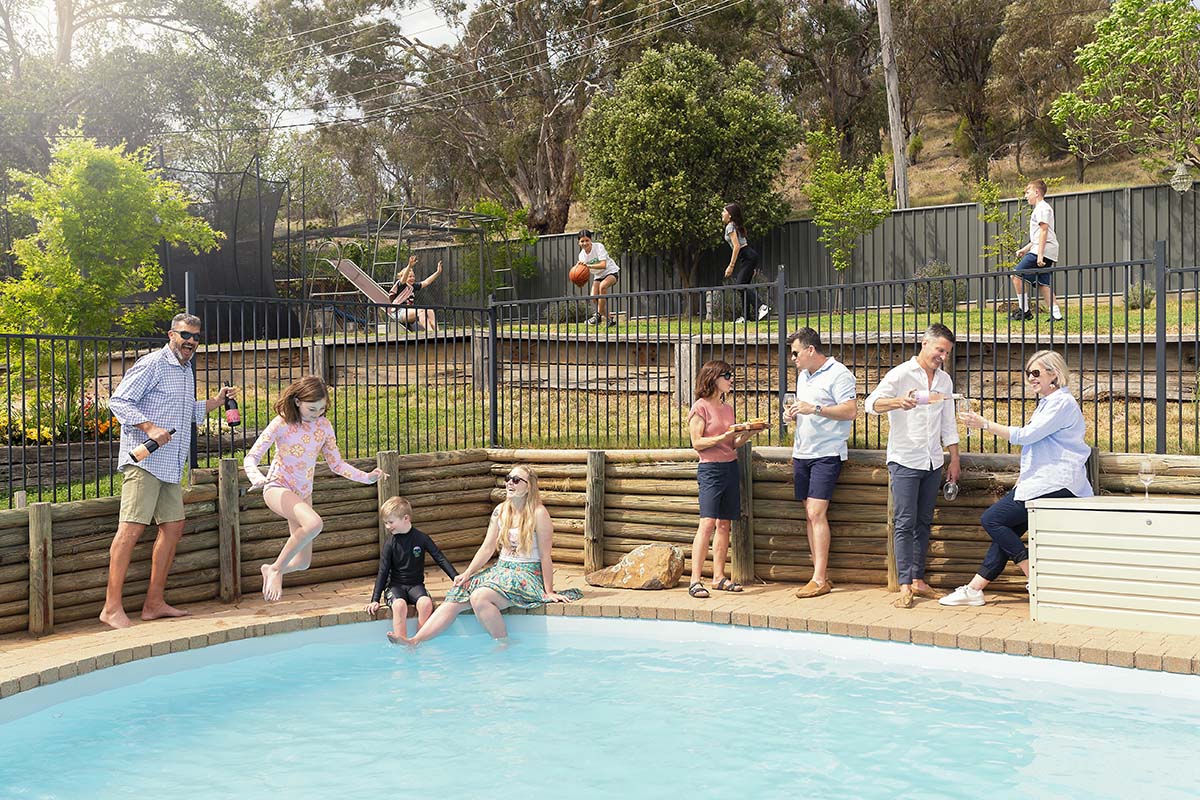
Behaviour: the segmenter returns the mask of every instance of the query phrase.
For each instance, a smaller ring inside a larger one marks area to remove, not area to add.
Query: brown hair
[[[717,391],[717,379],[724,373],[733,371],[733,366],[722,360],[711,360],[702,365],[696,380],[695,396],[697,400],[712,397]]]
[[[380,518],[385,519],[392,516],[402,519],[406,516],[411,517],[412,510],[411,503],[405,498],[398,496],[394,496],[387,499],[379,508]]]
[[[1035,188],[1044,199],[1047,192],[1047,185],[1045,181],[1041,179],[1036,179],[1028,182],[1028,186]]]
[[[787,341],[790,347],[791,343],[799,342],[802,347],[813,347],[816,353],[825,355],[824,347],[819,334],[815,329],[806,326],[799,329],[789,335]]]
[[[328,404],[329,396],[325,383],[318,376],[308,375],[294,382],[287,387],[274,406],[276,413],[283,418],[286,423],[295,424],[301,420],[298,403],[313,403],[325,399]]]

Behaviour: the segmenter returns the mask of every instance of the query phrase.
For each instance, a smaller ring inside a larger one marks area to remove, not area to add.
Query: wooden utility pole
[[[890,0],[878,0],[877,5],[881,42],[881,52],[884,70],[889,122],[889,133],[893,151],[896,198],[896,209],[908,208],[908,193],[906,145],[902,124],[898,74],[893,38],[893,27]]]

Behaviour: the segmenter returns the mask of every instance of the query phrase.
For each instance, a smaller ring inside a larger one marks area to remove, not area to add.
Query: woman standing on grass
[[[403,640],[415,645],[435,637],[447,628],[460,613],[471,607],[476,617],[493,639],[503,640],[508,636],[501,612],[508,607],[532,608],[549,603],[574,601],[582,596],[578,589],[568,589],[558,594],[553,590],[554,577],[551,553],[553,542],[553,523],[541,500],[536,474],[526,466],[519,465],[513,467],[505,479],[506,498],[492,513],[485,539],[467,568],[457,576],[443,603],[411,639]],[[498,550],[497,563],[489,567],[483,567]]]
[[[323,528],[322,518],[312,509],[311,498],[317,455],[321,453],[332,471],[351,480],[372,485],[387,474],[377,468],[368,474],[342,460],[331,424],[325,416],[328,405],[328,393],[324,382],[316,376],[306,376],[287,387],[274,407],[278,416],[273,418],[246,454],[243,465],[252,489],[262,487],[265,505],[288,522],[289,536],[275,561],[261,567],[264,599],[272,602],[281,598],[283,575],[307,569],[312,560],[312,544]],[[257,466],[272,444],[276,447],[274,459],[265,477]]]
[[[726,279],[732,278],[733,284],[749,284],[753,282],[760,262],[760,257],[756,250],[748,245],[743,213],[739,204],[733,202],[725,207],[722,213],[722,221],[725,225],[724,238],[731,248],[731,256],[729,264],[724,273]],[[741,290],[742,302],[741,316],[736,319],[734,323],[743,323],[752,318],[762,320],[769,312],[767,305],[759,302],[757,291],[752,288]]]
[[[725,576],[725,561],[730,542],[731,522],[740,517],[740,480],[736,450],[758,431],[733,429],[735,422],[734,409],[725,401],[733,386],[733,369],[726,361],[714,360],[704,364],[697,377],[696,400],[689,411],[687,422],[692,444],[699,454],[698,476],[700,521],[692,550],[692,568],[689,595],[699,598],[709,597],[709,593],[702,583],[702,572],[713,536],[713,588],[718,591],[741,592],[744,588]]]
[[[1033,354],[1027,363],[1026,375],[1029,386],[1038,397],[1036,409],[1026,425],[1012,427],[989,421],[973,411],[963,411],[959,416],[969,429],[984,429],[1021,447],[1019,479],[1016,486],[983,513],[980,522],[992,540],[979,571],[970,582],[938,601],[944,606],[981,606],[985,604],[983,590],[1001,574],[1011,559],[1028,578],[1030,572],[1028,548],[1022,537],[1028,529],[1027,501],[1036,498],[1090,497],[1094,494],[1086,473],[1086,463],[1091,451],[1085,440],[1086,430],[1085,420],[1076,400],[1069,391],[1070,372],[1065,359],[1053,350],[1042,350]]]

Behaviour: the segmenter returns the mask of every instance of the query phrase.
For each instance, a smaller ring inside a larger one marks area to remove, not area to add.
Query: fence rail
[[[854,371],[862,398],[892,366],[913,356],[922,331],[933,321],[956,330],[958,342],[948,367],[958,387],[985,415],[1011,425],[1025,421],[1036,404],[1024,381],[1023,364],[1039,348],[1062,351],[1075,372],[1072,388],[1085,412],[1091,442],[1102,449],[1121,452],[1200,453],[1197,267],[1168,267],[1166,247],[1160,242],[1151,258],[1047,269],[1066,320],[1051,323],[1045,307],[1017,317],[1010,275],[998,272],[792,287],[782,271],[768,284],[617,293],[605,297],[608,319],[593,325],[594,302],[578,297],[492,301],[484,308],[429,305],[413,310],[336,297],[324,301],[199,296],[188,303],[205,321],[210,344],[193,357],[199,395],[210,396],[224,383],[242,387],[242,426],[232,429],[215,413],[196,434],[195,464],[212,467],[222,457],[241,454],[270,420],[283,388],[305,374],[320,374],[333,389],[329,414],[344,456],[369,457],[381,450],[413,452],[480,447],[658,448],[688,446],[686,419],[700,365],[713,358],[728,361],[736,372],[732,401],[738,419],[765,417],[775,422],[759,444],[790,442],[779,411],[794,382],[787,351],[787,334],[804,325],[818,329],[833,355]],[[117,442],[106,400],[135,358],[162,344],[162,339],[9,335],[0,338],[6,357],[1,487],[11,507],[25,490],[31,502],[111,494],[119,487]],[[879,448],[886,444],[886,418],[860,414],[853,425],[852,447]],[[961,444],[968,451],[1009,450],[1007,444],[972,433]]]

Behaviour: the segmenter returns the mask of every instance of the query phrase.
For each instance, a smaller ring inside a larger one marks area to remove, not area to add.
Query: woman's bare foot
[[[265,600],[271,602],[279,600],[282,595],[282,573],[269,564],[265,564],[260,568],[263,579],[262,593]]]
[[[405,635],[389,631],[386,635],[389,641],[393,644],[411,644],[411,641]]]
[[[106,608],[99,614],[99,620],[104,624],[114,629],[123,629],[131,627],[133,624],[123,609],[117,609],[114,611],[110,611]]]
[[[174,618],[187,616],[191,615],[189,611],[172,607],[164,602],[157,604],[144,606],[142,611],[141,618],[146,621],[163,618]]]

